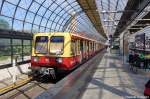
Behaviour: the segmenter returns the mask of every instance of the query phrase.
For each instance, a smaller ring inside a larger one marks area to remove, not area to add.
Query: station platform
[[[144,86],[148,79],[148,72],[141,70],[138,71],[138,73],[135,73],[131,72],[127,63],[123,63],[122,58],[123,57],[116,54],[106,53],[103,57],[94,74],[91,81],[89,82],[84,91],[82,97],[81,95],[81,99],[119,99],[138,98],[143,97]]]

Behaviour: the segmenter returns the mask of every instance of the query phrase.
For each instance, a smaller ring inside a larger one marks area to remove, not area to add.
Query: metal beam
[[[65,31],[72,20],[76,17],[82,13],[83,13],[83,11],[79,11],[81,12],[76,13],[70,17],[66,23],[65,23],[63,28],[62,31]]]
[[[126,20],[103,20],[102,21],[106,22],[110,22],[121,21],[119,22],[128,21]],[[150,19],[135,19],[135,21],[150,21]]]
[[[19,39],[32,40],[33,34],[29,33],[21,32],[17,31],[7,30],[0,29],[0,37],[3,38],[8,38],[15,39]]]
[[[140,27],[141,28],[130,28],[127,30],[138,30],[136,29],[140,30],[138,29],[144,29]]]
[[[141,21],[150,21],[150,19],[136,19],[134,20]]]
[[[107,13],[125,13],[134,12],[138,12],[138,10],[125,10],[127,11],[123,10],[119,10],[109,11],[102,10],[104,11],[100,11],[100,13],[104,14]],[[142,12],[149,12],[149,10],[145,10]]]
[[[125,6],[125,11],[128,10],[134,10],[132,9],[137,10],[139,10],[134,12],[123,13],[123,15],[122,15],[120,20],[121,20],[119,23],[115,32],[115,36],[119,36],[121,32],[122,33],[125,29],[126,31],[127,27],[131,26],[133,22],[134,20],[135,22],[135,19],[139,16],[142,11],[147,11],[145,8],[150,4],[150,0],[139,0],[141,1],[137,0],[139,1],[135,0],[129,0],[126,7]],[[145,13],[149,13],[147,12],[142,12]],[[122,21],[122,20],[126,20],[127,21]]]
[[[102,25],[105,27],[113,27],[117,25],[115,25]]]

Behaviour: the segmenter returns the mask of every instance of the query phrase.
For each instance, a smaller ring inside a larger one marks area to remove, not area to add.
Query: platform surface
[[[50,83],[31,82],[26,85],[16,89],[2,96],[0,96],[0,99],[27,99],[31,98],[36,99],[136,99],[140,99],[140,97],[143,97],[144,84],[147,82],[148,78],[148,73],[139,71],[139,72],[135,74],[129,70],[129,67],[127,63],[123,64],[122,60],[122,56],[120,56],[116,54],[112,54],[108,53],[104,50],[105,51],[102,51],[78,68],[64,78],[58,82],[54,84]],[[7,80],[4,80],[0,85],[1,87],[6,86],[6,82],[7,83],[11,84],[8,82],[13,80],[11,79]],[[21,79],[26,78],[25,76],[20,76],[17,78]]]
[[[81,96],[77,98],[86,99],[125,99],[132,98],[136,99],[142,97],[143,97],[144,84],[145,84],[148,79],[148,73],[144,73],[138,72],[140,73],[134,73],[130,71],[128,66],[127,64],[123,64],[121,56],[114,54],[106,53],[103,57],[101,62],[99,64],[93,76],[91,81],[89,82],[84,91],[82,96]]]

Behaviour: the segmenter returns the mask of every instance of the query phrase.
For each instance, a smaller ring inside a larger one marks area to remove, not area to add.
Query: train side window
[[[87,42],[85,40],[85,52],[87,52]]]
[[[91,52],[92,50],[92,43],[91,42],[89,43],[90,47],[89,51]]]
[[[93,43],[93,52],[94,50],[94,41]]]
[[[87,52],[88,54],[89,50],[89,43],[88,40],[86,44],[88,45],[86,45],[87,47],[86,53]]]
[[[82,41],[82,50],[84,54],[85,52],[85,41]]]
[[[94,51],[96,51],[96,44],[94,42]]]
[[[71,41],[71,55],[75,55],[76,50],[75,49],[75,41]]]
[[[85,40],[85,54],[87,51],[87,42]]]
[[[91,42],[89,40],[89,53],[91,50]]]
[[[84,53],[86,53],[87,49],[86,41],[84,41]]]
[[[87,40],[87,54],[89,51],[89,42]]]
[[[85,50],[85,43],[86,42],[82,41],[82,51],[84,54]]]
[[[76,39],[75,44],[75,55],[79,54],[78,53],[78,41]]]
[[[93,50],[92,47],[93,49],[92,45],[92,41],[91,43],[91,51],[93,51]]]
[[[91,45],[90,40],[88,44],[89,46],[89,53],[91,51],[91,47],[90,43]]]
[[[80,55],[80,40],[78,40],[77,43],[77,47],[78,49],[77,54]]]
[[[78,51],[78,43],[76,39],[75,44],[75,55],[77,55]]]
[[[80,40],[80,51],[83,52],[83,46],[84,48],[83,43],[83,42],[84,41]]]

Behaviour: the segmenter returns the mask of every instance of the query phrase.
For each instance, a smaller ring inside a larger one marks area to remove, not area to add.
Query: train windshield
[[[52,54],[54,54],[58,55],[63,54],[63,51],[64,47],[63,49],[64,45],[64,37],[62,36],[52,36],[50,40],[50,53]]]
[[[35,46],[35,53],[44,54],[46,54],[48,51],[48,37],[46,36],[38,36],[36,37]]]

